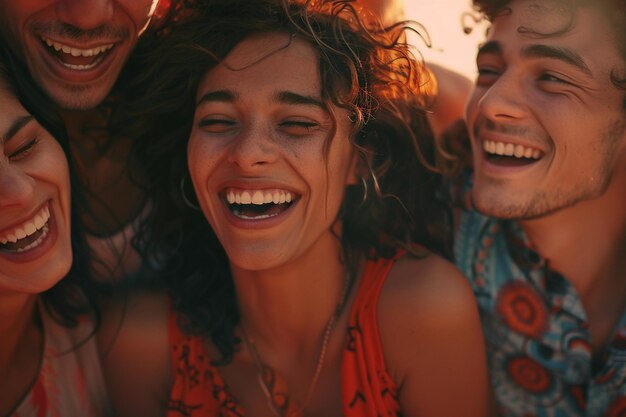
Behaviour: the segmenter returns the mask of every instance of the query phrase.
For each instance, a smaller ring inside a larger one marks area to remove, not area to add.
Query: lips
[[[268,189],[260,190],[227,188],[224,192],[225,201],[230,212],[236,217],[243,220],[265,220],[280,215],[292,206],[298,198],[296,194],[290,191],[282,189]]]
[[[89,83],[97,80],[106,73],[109,68],[114,61],[115,57],[119,55],[117,52],[121,45],[120,43],[108,41],[86,46],[79,47],[68,42],[61,42],[43,35],[37,35],[37,42],[41,56],[48,69],[60,80],[66,81],[72,83]]]
[[[5,230],[0,236],[0,251],[7,253],[17,254],[33,250],[39,247],[45,241],[49,234],[50,230],[50,214],[49,205],[46,204],[31,218],[9,230]]]
[[[108,43],[99,45],[89,48],[79,48],[68,45],[43,36],[41,36],[41,40],[46,46],[50,54],[54,56],[62,64],[71,69],[81,71],[91,69],[101,62],[108,52],[115,47],[115,43]]]

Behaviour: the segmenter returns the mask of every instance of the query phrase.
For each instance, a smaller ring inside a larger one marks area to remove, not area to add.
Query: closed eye
[[[17,161],[22,159],[26,157],[33,149],[39,142],[39,138],[34,138],[29,141],[24,145],[20,147],[15,151],[8,155],[8,158],[13,161]]]
[[[500,75],[500,71],[497,70],[491,67],[478,67],[478,75],[476,81],[476,85],[480,86],[491,85]]]
[[[292,120],[287,120],[279,123],[280,130],[291,136],[305,136],[312,133],[316,131],[319,126],[319,124],[315,122],[308,121]]]
[[[237,123],[235,121],[228,119],[203,119],[198,123],[198,127],[205,131],[213,133],[220,133],[228,131],[235,127]]]
[[[550,73],[543,73],[539,78],[540,81],[556,82],[558,83],[571,84],[570,82],[563,79]]]

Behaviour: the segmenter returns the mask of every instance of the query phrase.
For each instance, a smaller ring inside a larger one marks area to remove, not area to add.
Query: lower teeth
[[[273,217],[277,215],[279,213],[271,214],[266,214],[254,216],[250,216],[235,212],[234,211],[235,216],[242,219],[249,220],[254,220],[265,219]]]
[[[86,65],[80,65],[70,64],[63,61],[59,59],[60,62],[66,67],[75,70],[86,70],[94,68],[102,59],[102,57],[98,57],[92,64]]]

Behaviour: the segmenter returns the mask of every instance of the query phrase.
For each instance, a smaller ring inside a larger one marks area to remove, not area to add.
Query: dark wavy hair
[[[391,256],[401,247],[417,255],[426,255],[421,246],[447,256],[450,252],[450,211],[443,194],[441,176],[433,170],[436,158],[435,142],[425,119],[428,73],[410,52],[403,35],[408,26],[406,21],[386,28],[364,24],[350,1],[292,3],[267,0],[229,0],[204,4],[193,18],[173,30],[164,41],[141,58],[148,64],[142,78],[127,89],[127,105],[113,116],[121,133],[135,137],[131,165],[139,171],[138,178],[151,198],[153,208],[135,243],[161,272],[171,293],[174,308],[180,313],[186,330],[210,338],[222,353],[221,363],[229,362],[239,341],[234,334],[239,314],[226,254],[202,213],[184,203],[193,196],[186,165],[186,144],[191,130],[197,87],[202,77],[225,57],[242,40],[252,35],[277,31],[289,33],[309,43],[318,52],[322,98],[327,108],[335,105],[350,111],[353,122],[351,140],[360,157],[360,170],[365,182],[348,188],[339,216],[342,223],[341,243],[346,267],[355,273],[358,259]]]
[[[575,12],[578,7],[596,7],[603,13],[615,36],[615,45],[621,53],[624,60],[626,60],[626,0],[553,0],[553,4],[558,5],[563,12],[569,13],[570,17],[564,20],[562,26],[555,29],[555,32],[545,33],[541,33],[536,31],[531,28],[521,27],[517,28],[518,32],[523,33],[529,33],[535,36],[547,37],[565,33],[571,30],[575,23]],[[498,15],[510,13],[510,9],[508,6],[512,0],[473,0],[474,8],[485,16],[488,20],[493,21]],[[621,68],[614,68],[611,73],[611,81],[617,88],[626,91],[626,65]],[[622,106],[626,111],[626,95]]]
[[[70,185],[72,189],[71,216],[71,240],[73,255],[73,261],[69,273],[55,285],[40,295],[45,307],[58,322],[69,327],[78,325],[78,315],[89,314],[94,317],[97,329],[100,315],[95,301],[99,290],[90,279],[89,254],[76,207],[82,198],[78,185],[78,181],[70,166]],[[37,121],[44,128],[59,142],[69,160],[69,145],[63,122],[54,110],[54,106],[47,97],[30,77],[27,69],[10,51],[0,40],[0,75],[24,107]]]

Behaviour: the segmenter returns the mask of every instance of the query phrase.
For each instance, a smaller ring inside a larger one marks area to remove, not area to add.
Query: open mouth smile
[[[530,164],[538,161],[544,156],[544,152],[538,149],[522,145],[499,141],[483,140],[482,143],[482,147],[487,156],[487,160],[492,163],[499,165],[503,165],[514,166]]]
[[[91,48],[76,48],[53,40],[42,35],[40,38],[46,50],[60,63],[67,68],[79,71],[85,71],[95,68],[110,52],[116,45],[115,43],[107,43]]]
[[[231,213],[238,218],[245,220],[261,220],[274,217],[284,212],[297,201],[297,195],[290,191],[280,189],[252,190],[248,190],[229,188],[224,193],[226,203]]]
[[[16,227],[11,231],[6,232],[0,236],[0,251],[10,253],[19,253],[31,250],[41,245],[45,240],[49,233],[49,227],[50,213],[48,204],[45,204],[33,218]]]

